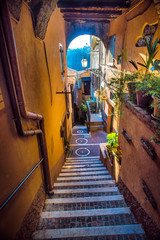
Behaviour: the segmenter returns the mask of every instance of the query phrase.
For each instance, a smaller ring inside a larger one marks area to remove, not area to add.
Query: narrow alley
[[[33,235],[33,239],[105,239],[109,240],[128,239],[145,239],[145,235],[140,225],[136,221],[130,210],[127,206],[114,181],[109,173],[99,159],[99,154],[100,150],[99,144],[106,141],[106,133],[102,131],[99,131],[91,135],[87,133],[87,128],[83,126],[75,126],[72,131],[73,133],[71,141],[71,150],[73,151],[72,155],[68,157],[56,182],[54,185],[54,196],[46,199],[45,204],[38,226],[37,230]]]
[[[160,0],[18,0],[0,0],[0,240],[43,240],[47,239],[110,240],[160,240],[160,83]]]

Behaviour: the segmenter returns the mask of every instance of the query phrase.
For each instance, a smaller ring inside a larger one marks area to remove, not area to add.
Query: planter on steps
[[[106,166],[109,172],[116,181],[117,183],[118,181],[118,179],[121,166],[121,158],[116,157],[118,156],[113,152],[115,151],[110,152],[112,153],[110,154],[107,148],[107,145],[105,149],[106,157],[106,162],[105,166]]]

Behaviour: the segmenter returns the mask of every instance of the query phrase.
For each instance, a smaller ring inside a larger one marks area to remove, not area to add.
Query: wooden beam
[[[82,11],[80,10],[93,11],[113,11],[111,10],[116,11],[122,11],[122,9],[121,8],[107,7],[104,8],[100,7],[75,7],[77,8],[72,7],[64,8],[63,7],[60,9],[65,10],[77,10]]]
[[[58,4],[57,4],[59,8],[78,8],[76,7],[83,8],[95,7],[100,8],[107,8],[105,7],[110,8],[108,7],[117,8],[128,8],[130,6],[129,2],[130,2],[129,0],[127,4],[124,0],[123,2],[119,0],[115,1],[104,1],[106,0],[100,1],[89,1],[87,0],[83,1],[85,0],[78,1],[68,0],[62,1],[64,0],[59,0]]]
[[[85,14],[92,14],[90,13],[95,14],[99,14],[110,15],[114,14],[112,15],[116,15],[118,16],[122,14],[122,11],[120,10],[90,10],[74,9],[61,9],[60,11],[63,13],[68,14],[72,14],[70,13],[75,14],[80,14],[78,13]]]
[[[108,19],[84,19],[86,18],[82,19],[81,18],[79,19],[71,18],[73,19],[69,18],[64,18],[65,21],[70,22],[83,22],[81,23],[85,22],[89,22],[92,23],[90,22],[99,23],[109,23],[111,19],[110,20]]]
[[[106,15],[108,16],[102,15],[92,15],[94,14],[90,15],[89,14],[87,15],[75,15],[71,14],[73,15],[69,14],[65,14],[64,16],[65,20],[66,18],[69,19],[79,19],[77,20],[82,19],[82,20],[85,19],[91,19],[96,20],[100,19],[103,20],[107,19],[109,20],[117,18],[115,17],[117,16]]]

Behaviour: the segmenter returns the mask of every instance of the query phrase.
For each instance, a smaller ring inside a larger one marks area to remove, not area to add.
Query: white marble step
[[[73,168],[67,169],[62,168],[61,172],[80,172],[93,171],[97,171],[98,169],[98,171],[102,170],[106,170],[106,168],[101,166],[101,167],[86,168],[84,167],[85,168],[82,167],[74,169]]]
[[[99,176],[79,176],[75,177],[77,176],[70,177],[66,176],[67,177],[59,177],[58,176],[57,181],[67,181],[82,180],[87,180],[102,179],[109,179],[107,180],[112,179],[111,175],[101,175]]]
[[[89,167],[94,167],[105,166],[101,163],[97,162],[98,163],[94,163],[86,162],[88,163],[83,164],[85,163],[77,163],[79,164],[75,163],[69,163],[71,164],[67,163],[63,165],[63,169],[68,169],[72,168],[73,169],[79,168],[83,167],[81,168],[86,167],[86,168]]]
[[[107,181],[103,180],[99,181],[99,180],[97,181],[88,181],[84,182],[86,181],[78,182],[64,182],[54,183],[54,187],[58,187],[59,185],[59,187],[70,186],[82,186],[87,185],[85,186],[90,185],[100,185],[104,184],[106,185],[110,185],[114,186],[115,184],[115,180],[105,180]]]
[[[74,193],[72,194],[81,193],[95,193],[110,192],[117,192],[119,191],[117,187],[106,187],[104,188],[88,188],[72,189],[60,189],[56,190],[55,188],[54,193],[55,194],[70,194]]]
[[[85,126],[74,126],[72,129],[72,130],[77,129],[86,129],[87,131],[87,127]]]
[[[130,225],[112,226],[94,227],[78,228],[58,229],[54,229],[40,230],[35,232],[32,236],[33,239],[48,239],[73,238],[80,237],[78,238],[93,236],[91,237],[102,236],[110,236],[121,235],[140,234],[144,234],[144,232],[142,229],[141,225],[137,224],[133,224],[135,225]]]
[[[99,159],[99,155],[95,156],[83,157],[69,157],[65,159],[68,160],[82,160],[82,161],[86,159],[94,160],[97,159],[95,160]]]
[[[69,176],[67,177],[76,176],[80,176],[95,175],[104,175],[108,174],[108,171],[106,170],[104,171],[93,171],[87,172],[73,173],[60,173],[59,176]]]
[[[73,161],[69,160],[71,161],[66,161],[64,166],[67,165],[80,165],[93,164],[102,164],[101,161],[97,160],[93,161],[87,161],[89,160],[81,161],[82,160],[78,161]]]
[[[73,203],[77,203],[94,202],[100,202],[111,201],[115,201],[124,200],[123,196],[121,195],[115,195],[111,196],[104,196],[88,197],[72,198],[60,198],[46,199],[45,203],[48,204],[60,204]]]
[[[113,208],[99,209],[81,210],[63,211],[57,211],[51,212],[53,211],[46,212],[42,212],[41,214],[41,218],[63,218],[78,217],[95,216],[101,216],[125,214],[130,214],[131,212],[129,208],[128,207],[124,207],[122,208]]]

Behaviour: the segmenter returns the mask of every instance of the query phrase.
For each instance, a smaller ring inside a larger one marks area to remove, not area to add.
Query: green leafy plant
[[[87,103],[85,99],[84,98],[80,106],[80,108],[82,113],[81,117],[81,121],[84,125],[86,119],[87,107]]]
[[[148,95],[151,94],[152,96],[153,92],[152,91],[155,85],[156,85],[156,81],[157,77],[156,78],[155,74],[148,72],[147,74],[141,73],[143,72],[138,72],[138,78],[139,80],[136,85],[136,90],[139,91],[139,90],[146,93],[143,95]],[[145,82],[144,80],[145,78]]]
[[[107,146],[107,150],[109,154],[109,158],[110,157],[112,164],[113,162],[114,156],[115,154],[117,158],[120,164],[121,164],[122,154],[122,152],[118,144],[118,132],[114,133],[116,132],[111,132],[113,133],[109,133],[106,138],[107,138],[108,142],[106,148]]]
[[[158,68],[159,62],[159,60],[153,60],[157,54],[158,52],[158,48],[157,46],[158,42],[158,38],[153,42],[153,36],[150,37],[148,42],[144,35],[143,37],[146,44],[147,52],[146,57],[142,57],[141,55],[142,63],[133,61],[134,60],[129,61],[135,68],[137,70],[138,76],[138,82],[136,85],[136,89],[138,98],[138,105],[142,107],[148,107],[151,102],[151,98],[150,93],[149,94],[151,88],[150,83],[152,80],[153,76],[150,72],[151,65],[157,68]],[[138,64],[139,65],[144,68],[145,68],[145,72],[144,74],[143,70],[142,68],[139,72],[138,68]]]
[[[108,87],[112,90],[114,94],[113,96],[113,100],[115,103],[115,115],[116,113],[119,117],[122,113],[123,100],[127,91],[126,88],[127,77],[126,79],[124,74],[123,76],[116,76],[115,78],[111,78],[107,84]]]
[[[87,103],[84,97],[83,100],[80,106],[80,108],[82,112],[83,113],[87,113]]]
[[[64,148],[65,154],[68,158],[72,153],[74,151],[71,150],[69,141],[65,138],[64,139]]]
[[[153,41],[152,43],[153,37],[154,36],[151,36],[149,42],[147,40],[144,35],[143,39],[144,38],[146,45],[148,54],[146,54],[146,58],[145,58],[141,56],[142,61],[143,61],[142,63],[138,62],[137,63],[133,60],[129,61],[135,68],[137,71],[138,69],[138,65],[139,65],[145,68],[146,70],[145,74],[147,74],[150,68],[151,64],[153,65],[154,64],[153,60],[156,55],[157,55],[158,51],[157,42],[158,44],[158,37],[153,44]]]
[[[118,133],[112,132],[113,133],[109,133],[106,138],[107,138],[108,142],[108,145],[106,145],[112,149],[115,148],[117,148],[118,144]]]
[[[157,75],[152,73],[151,75],[150,73],[150,78],[147,80],[148,84],[148,90],[149,94],[153,95],[158,98],[160,98],[160,75]]]

